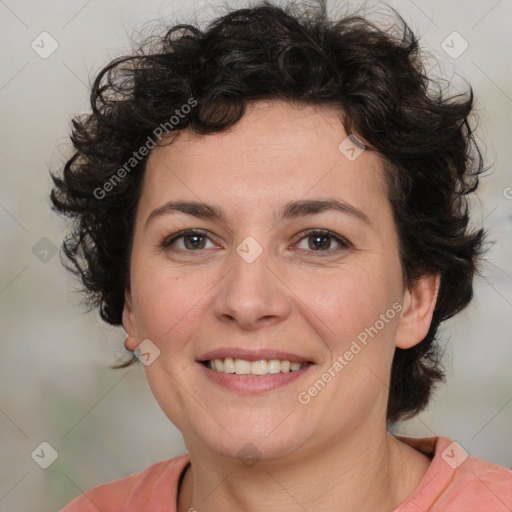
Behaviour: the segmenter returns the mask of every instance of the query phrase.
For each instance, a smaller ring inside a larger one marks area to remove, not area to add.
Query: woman
[[[438,361],[436,334],[440,323],[465,307],[472,298],[472,281],[482,254],[484,231],[470,231],[466,195],[476,189],[484,165],[469,123],[473,102],[471,89],[466,97],[448,97],[425,76],[415,36],[398,16],[396,29],[386,31],[357,16],[330,21],[322,3],[317,10],[265,5],[235,11],[215,20],[204,32],[191,26],[175,26],[136,55],[112,61],[97,77],[92,90],[92,113],[74,122],[73,141],[76,151],[55,183],[52,199],[55,209],[75,219],[75,229],[63,246],[71,267],[81,278],[90,301],[108,323],[125,327],[126,348],[142,361],[151,390],[162,409],[183,435],[188,453],[84,493],[66,507],[64,511],[295,511],[506,511],[512,508],[512,471],[469,456],[461,446],[444,437],[413,439],[390,435],[387,426],[424,409],[436,383],[444,377]]]

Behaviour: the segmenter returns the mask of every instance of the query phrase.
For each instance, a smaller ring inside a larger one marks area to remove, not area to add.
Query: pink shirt
[[[412,446],[432,459],[432,463],[418,487],[394,512],[512,512],[512,471],[504,467],[492,464],[476,457],[469,457],[460,446],[445,437],[434,437],[417,439],[396,436],[401,440]],[[176,512],[178,485],[180,477],[189,463],[189,455],[185,454],[166,461],[159,462],[140,472],[115,481],[94,487],[71,502],[60,512]]]

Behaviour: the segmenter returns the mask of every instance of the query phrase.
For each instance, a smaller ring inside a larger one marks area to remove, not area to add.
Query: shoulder
[[[509,512],[512,508],[512,474],[511,470],[476,457],[470,456],[461,445],[445,437],[435,437],[418,439],[398,437],[403,441],[430,457],[432,462],[428,471],[417,489],[396,511],[404,512],[421,508],[434,512],[452,512],[456,511],[473,512]]]
[[[63,512],[119,512],[119,506],[128,506],[142,499],[148,504],[152,504],[147,499],[156,494],[162,497],[164,492],[169,500],[176,499],[177,488],[179,477],[189,461],[189,455],[185,454],[174,458],[153,464],[141,472],[135,473],[119,479],[93,487],[76,498],[60,511]]]
[[[467,510],[505,512],[512,510],[512,470],[469,455],[454,471],[453,476],[445,491],[439,498],[440,505],[446,506],[455,505],[459,506],[464,505]]]

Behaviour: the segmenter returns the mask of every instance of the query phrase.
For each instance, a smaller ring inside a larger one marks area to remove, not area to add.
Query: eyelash
[[[337,249],[319,250],[306,250],[306,252],[323,254],[331,255],[352,247],[352,244],[346,239],[326,229],[310,229],[297,234],[294,241],[296,243],[313,236],[323,236],[331,239],[337,242],[342,247]],[[213,242],[208,236],[207,233],[201,230],[187,229],[174,234],[170,237],[166,237],[161,244],[161,248],[168,249],[176,241],[187,236],[199,235],[204,237]],[[196,252],[202,252],[202,249],[193,250],[183,249],[178,249],[178,251],[191,253]]]

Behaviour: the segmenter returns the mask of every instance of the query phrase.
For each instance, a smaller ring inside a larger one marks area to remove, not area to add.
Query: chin
[[[273,421],[254,421],[254,415],[245,415],[243,411],[238,411],[238,417],[235,422],[223,421],[222,426],[213,426],[211,421],[199,423],[203,428],[190,426],[181,430],[185,437],[187,432],[193,432],[195,451],[201,445],[220,456],[240,460],[247,465],[253,464],[257,461],[277,462],[284,457],[289,458],[303,450],[309,439],[314,438],[315,430],[309,425],[305,428],[304,422],[297,422],[297,418],[292,422],[286,420],[287,413],[278,418],[273,414]],[[189,444],[185,438],[186,446],[190,449]],[[294,416],[293,412],[290,417]]]
[[[215,443],[209,447],[211,450],[222,456],[239,460],[244,464],[248,466],[253,465],[257,462],[262,462],[271,463],[278,462],[284,458],[289,459],[294,453],[298,453],[303,443],[297,438],[293,439],[285,438],[278,436],[272,438],[255,436],[243,436],[231,438],[223,442]]]

